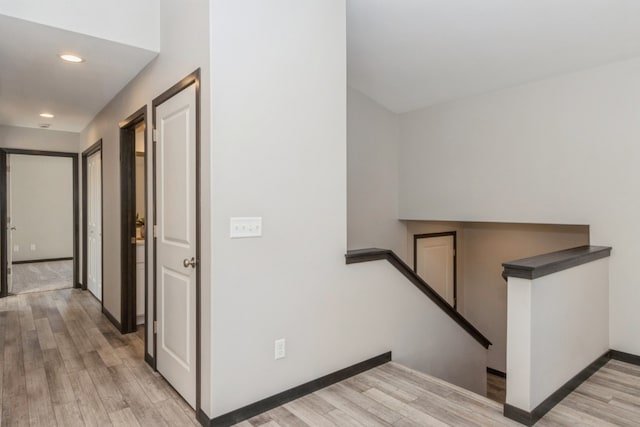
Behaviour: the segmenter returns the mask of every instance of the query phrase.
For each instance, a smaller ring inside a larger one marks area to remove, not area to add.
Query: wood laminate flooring
[[[99,302],[88,292],[74,289],[25,294],[0,299],[0,425],[8,426],[197,426],[194,412],[166,382],[143,361],[143,333],[121,335],[101,313]],[[239,427],[340,426],[520,426],[502,416],[502,405],[487,398],[427,375],[391,362],[239,423]],[[539,426],[640,426],[640,367],[612,360],[579,387],[536,424]]]
[[[23,294],[0,299],[0,354],[1,426],[196,426],[195,413],[166,382],[143,361],[144,346],[142,333],[123,335],[102,315],[100,303],[88,292],[75,289]]]
[[[501,404],[504,404],[506,399],[506,378],[493,374],[487,373],[487,397]]]
[[[393,426],[397,427],[414,426],[522,426],[502,416],[503,405],[492,400],[430,376],[409,369],[394,362],[390,362],[240,423],[238,427],[339,426]],[[640,425],[640,367],[612,360],[541,419],[536,425],[541,427],[574,426],[603,427]]]

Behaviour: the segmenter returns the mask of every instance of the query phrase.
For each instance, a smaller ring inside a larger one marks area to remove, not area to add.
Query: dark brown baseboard
[[[221,427],[230,426],[277,407],[358,374],[391,361],[391,351],[380,355],[332,373],[251,404],[230,412],[211,419],[201,410],[196,413],[196,417],[202,426],[216,427]]]
[[[120,322],[118,322],[112,314],[103,306],[102,307],[102,312],[113,325],[122,333],[122,328]]]
[[[145,353],[144,359],[147,364],[151,367],[154,368],[154,357],[147,353]]]
[[[508,404],[504,404],[504,416],[522,424],[528,426],[532,426],[561,401],[609,361],[612,357],[612,351],[609,350],[586,367],[563,385],[548,397],[530,412],[521,409]]]
[[[488,374],[491,374],[499,377],[506,378],[506,373],[489,367],[487,367],[486,370]]]
[[[640,366],[640,356],[620,351],[614,350],[610,350],[610,358],[616,360]]]
[[[12,264],[15,265],[19,264],[38,263],[47,262],[64,261],[73,260],[73,257],[64,257],[62,258],[55,258],[41,259],[29,260],[13,261]]]

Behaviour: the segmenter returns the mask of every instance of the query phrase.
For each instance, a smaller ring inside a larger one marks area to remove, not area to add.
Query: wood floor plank
[[[37,425],[44,426],[50,425],[51,421],[55,419],[55,415],[48,387],[45,369],[43,367],[26,371],[26,385],[29,413],[29,421],[31,426]]]
[[[441,384],[425,381],[421,387],[417,387],[404,377],[390,375],[380,370],[373,370],[370,375],[378,376],[399,389],[409,390],[420,397],[414,402],[418,405],[426,408],[426,406],[435,406],[432,410],[435,413],[440,413],[440,418],[447,418],[447,413],[454,413],[463,418],[464,422],[458,419],[451,422],[462,423],[472,425],[497,425],[507,426],[515,424],[509,420],[504,418],[500,419],[495,419],[495,414],[502,408],[490,400],[486,405],[479,404],[477,400],[468,398],[466,394],[460,393],[457,390],[453,389],[443,395],[442,391]],[[441,413],[443,409],[445,412]]]
[[[35,331],[35,325],[32,311],[31,306],[27,303],[26,299],[19,299],[20,315],[20,319],[21,329],[23,333],[27,331]]]
[[[172,399],[168,399],[164,401],[153,404],[157,410],[169,426],[191,426],[195,427],[200,425],[196,420],[188,416],[184,410]]]
[[[297,417],[284,407],[278,407],[274,409],[267,412],[267,415],[273,420],[277,422],[280,426],[285,427],[305,427],[309,426],[309,425]]]
[[[122,363],[120,359],[116,354],[114,350],[106,339],[97,327],[85,329],[85,330],[94,347],[97,351],[106,366],[113,366],[118,365]]]
[[[23,331],[22,334],[23,358],[25,371],[44,367],[43,355],[36,329],[33,330]]]
[[[2,417],[1,424],[15,426],[29,426],[28,400],[26,386],[26,380],[21,339],[21,333],[18,310],[18,306],[15,296],[7,302],[7,311],[4,340],[3,375],[2,410]]]
[[[338,409],[334,409],[333,411],[328,412],[325,416],[332,422],[337,426],[342,427],[362,427],[363,425],[353,418],[347,414]]]
[[[129,407],[127,407],[120,410],[113,412],[109,414],[111,420],[114,427],[131,427],[140,426],[135,416]]]
[[[95,350],[84,329],[81,325],[79,320],[73,320],[65,321],[68,332],[75,346],[77,351],[81,354],[87,353]]]
[[[306,399],[299,399],[283,405],[286,409],[306,423],[312,426],[323,427],[331,427],[336,425],[323,415],[315,411],[312,404],[307,403]]]
[[[333,404],[339,409],[358,420],[361,418],[369,423],[373,423],[377,425],[377,421],[381,421],[382,425],[388,423],[392,423],[403,417],[402,415],[377,402],[373,399],[351,387],[349,383],[346,382],[341,384],[336,384],[328,389],[335,395],[345,399],[350,402],[365,410],[369,416],[363,416],[363,414],[354,414],[349,406],[337,405],[332,402],[332,397],[327,394],[322,394],[318,392],[323,398]],[[371,415],[374,419],[369,419]]]
[[[74,392],[77,397],[77,401],[80,412],[84,421],[87,426],[97,426],[104,427],[112,425],[107,412],[100,398],[91,378],[86,370],[79,370],[69,373],[70,382]]]
[[[101,367],[97,368],[86,369],[90,376],[100,398],[105,408],[109,414],[119,411],[128,407],[128,406],[107,367]]]
[[[373,388],[363,393],[385,406],[400,414],[404,417],[420,423],[425,426],[441,427],[445,427],[448,425],[432,415],[418,410],[407,404],[377,389]]]
[[[72,427],[81,427],[85,426],[80,410],[76,402],[68,402],[61,404],[54,404],[55,418],[59,426]]]
[[[252,426],[261,426],[270,422],[274,419],[271,417],[269,412],[265,413],[259,414],[250,418],[251,419],[245,420],[245,421]]]
[[[35,320],[35,324],[39,342],[42,350],[46,350],[56,348],[57,346],[48,318],[40,318]]]

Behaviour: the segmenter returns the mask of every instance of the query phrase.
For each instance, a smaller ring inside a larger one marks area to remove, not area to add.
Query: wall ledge
[[[610,256],[612,248],[604,246],[583,246],[550,253],[503,263],[504,270],[502,274],[504,278],[510,277],[521,278],[531,280],[584,264],[603,258]]]

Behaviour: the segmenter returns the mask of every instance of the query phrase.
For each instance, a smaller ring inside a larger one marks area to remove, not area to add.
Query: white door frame
[[[196,158],[195,165],[195,192],[196,196],[195,205],[196,227],[196,250],[195,259],[198,267],[195,272],[196,278],[196,324],[195,328],[196,366],[196,387],[195,410],[198,415],[201,410],[201,270],[200,266],[201,260],[201,192],[200,171],[201,135],[200,123],[201,119],[200,96],[200,69],[198,68],[152,101],[152,131],[153,135],[152,166],[152,187],[153,197],[152,202],[153,228],[147,231],[148,235],[153,235],[153,320],[154,327],[153,342],[153,366],[157,370],[157,336],[156,329],[158,308],[157,301],[157,240],[155,230],[157,223],[157,192],[156,147],[155,141],[156,117],[157,107],[191,85],[195,85],[196,120],[195,151]]]
[[[453,238],[453,248],[454,252],[453,257],[453,298],[454,302],[453,306],[454,310],[457,310],[458,295],[457,290],[457,231],[450,231],[448,232],[444,232],[420,234],[414,235],[413,250],[413,269],[416,274],[418,273],[418,240],[430,238],[452,236]]]

